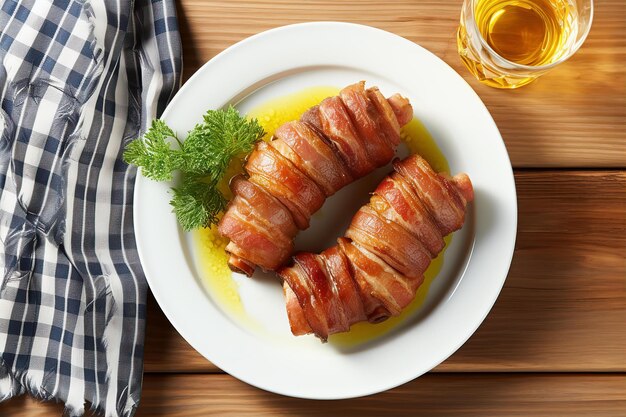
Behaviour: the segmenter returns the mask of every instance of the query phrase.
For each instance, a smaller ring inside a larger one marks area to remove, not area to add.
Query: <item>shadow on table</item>
[[[179,28],[183,52],[183,82],[186,82],[189,78],[203,63],[198,52],[199,50],[196,39],[192,35],[188,17],[184,5],[180,2],[176,2],[176,8]]]

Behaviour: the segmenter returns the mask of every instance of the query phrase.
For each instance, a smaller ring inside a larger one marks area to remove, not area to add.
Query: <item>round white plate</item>
[[[398,92],[409,98],[419,119],[424,123],[449,161],[452,173],[467,172],[473,181],[476,197],[463,229],[457,232],[446,254],[444,266],[431,287],[425,303],[409,321],[378,340],[350,349],[322,343],[310,336],[295,338],[290,333],[278,280],[236,278],[244,306],[258,324],[251,327],[237,321],[213,301],[196,272],[189,237],[180,230],[168,204],[170,184],[153,182],[138,176],[134,202],[135,231],[141,261],[154,296],[174,327],[196,350],[226,372],[254,386],[284,395],[317,399],[337,399],[361,396],[387,390],[420,376],[450,356],[473,334],[493,305],[506,278],[514,248],[517,217],[515,185],[507,152],[494,121],[477,95],[449,66],[427,50],[399,36],[369,27],[343,23],[323,22],[287,26],[261,33],[232,46],[204,65],[180,90],[162,117],[180,135],[191,129],[207,109],[217,109],[232,103],[244,112],[269,99],[314,86],[343,86],[361,80],[380,87],[385,96]],[[318,250],[331,246],[358,207],[368,199],[367,194],[390,168],[385,168],[331,197],[311,225],[296,241],[299,249]]]

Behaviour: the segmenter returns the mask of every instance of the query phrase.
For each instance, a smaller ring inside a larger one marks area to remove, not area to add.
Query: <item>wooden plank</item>
[[[536,416],[565,417],[623,417],[626,413],[626,375],[562,374],[429,374],[393,390],[380,394],[363,398],[337,401],[318,401],[289,398],[256,389],[227,375],[179,375],[153,374],[145,376],[143,393],[137,416],[197,417],[214,416],[237,416],[274,417],[299,415],[314,416],[357,416],[362,417],[387,415],[392,416],[430,417],[460,415],[467,417],[514,417]],[[59,415],[62,407],[58,405],[42,404],[28,398],[19,398],[0,405],[0,413],[6,417],[33,417]]]
[[[204,63],[232,44],[258,32],[283,25],[307,21],[336,20],[366,24],[393,32],[427,48],[445,61],[467,80],[487,105],[503,135],[515,167],[626,167],[626,75],[622,67],[626,59],[626,37],[622,36],[626,23],[626,7],[622,0],[601,0],[596,2],[593,27],[586,42],[578,53],[567,62],[529,86],[513,91],[503,91],[484,86],[475,80],[463,66],[457,54],[455,34],[459,19],[461,0],[427,0],[423,1],[393,0],[383,2],[376,0],[294,2],[290,0],[268,1],[224,1],[182,0],[178,7],[185,59],[185,79]]]
[[[519,210],[518,237],[512,266],[505,287],[492,311],[478,331],[461,350],[441,366],[441,370],[470,370],[567,371],[587,370],[604,371],[626,370],[626,240],[626,172],[578,172],[572,173],[550,172],[525,172],[516,174]]]
[[[503,291],[489,316],[473,337],[455,354],[435,370],[445,371],[626,371],[626,234],[626,172],[610,171],[601,172],[589,171],[525,171],[516,173],[519,209],[518,239],[512,267]],[[217,372],[217,368],[203,358],[182,339],[165,319],[155,302],[151,299],[148,316],[145,364],[147,372]]]
[[[150,292],[147,307],[147,324],[144,357],[144,371],[149,372],[221,372],[221,370],[203,357],[188,344],[169,322]]]

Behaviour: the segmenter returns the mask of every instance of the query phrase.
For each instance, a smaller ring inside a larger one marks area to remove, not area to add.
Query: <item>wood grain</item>
[[[494,308],[474,336],[455,354],[435,370],[445,371],[626,371],[626,208],[626,173],[617,171],[533,171],[516,172],[519,212],[518,238],[512,266],[504,288]],[[145,367],[148,372],[219,372],[217,368],[194,351],[169,324],[154,301],[150,299],[145,358]]]
[[[515,167],[626,167],[626,75],[624,69],[626,58],[626,38],[622,34],[626,23],[626,4],[621,0],[601,0],[596,2],[593,27],[585,44],[570,60],[529,86],[513,91],[499,90],[484,86],[475,80],[463,66],[457,54],[455,32],[458,25],[461,1],[419,1],[395,0],[383,2],[376,0],[294,2],[290,0],[262,1],[225,1],[181,0],[178,8],[181,30],[184,41],[185,78],[218,53],[236,42],[261,31],[283,25],[307,21],[336,20],[367,24],[398,34],[427,48],[445,61],[467,80],[489,108],[503,136]]]
[[[227,375],[177,375],[153,374],[145,377],[142,398],[137,417],[181,417],[230,416],[234,417],[331,416],[379,417],[383,415],[402,417],[438,417],[462,415],[466,417],[545,417],[623,417],[626,413],[626,379],[624,375],[562,374],[549,375],[535,374],[429,374],[402,386],[378,395],[357,399],[337,401],[318,401],[289,398],[262,391],[245,384]],[[0,414],[6,417],[39,417],[59,415],[62,409],[60,405],[45,404],[24,397],[0,405]]]

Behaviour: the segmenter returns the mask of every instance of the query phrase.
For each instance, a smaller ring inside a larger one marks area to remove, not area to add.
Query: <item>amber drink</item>
[[[460,57],[470,71],[483,83],[497,88],[515,88],[527,84],[571,56],[583,43],[590,29],[593,11],[593,4],[591,0],[464,0],[457,37]]]

